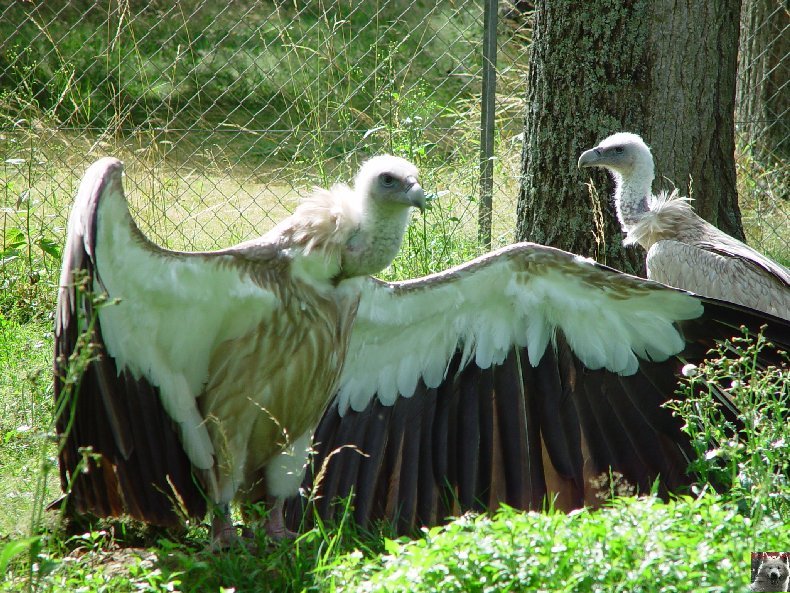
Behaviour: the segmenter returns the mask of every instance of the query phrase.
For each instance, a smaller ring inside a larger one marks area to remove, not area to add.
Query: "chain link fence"
[[[741,208],[744,213],[744,224],[747,235],[752,242],[774,252],[784,254],[785,264],[790,257],[790,167],[790,9],[788,3],[780,0],[746,0],[742,5],[735,120],[739,151],[736,160]]]
[[[5,257],[13,246],[46,250],[62,244],[66,217],[82,172],[97,157],[111,153],[125,160],[130,201],[143,230],[157,242],[170,248],[213,249],[262,233],[292,210],[299,196],[314,186],[349,180],[363,158],[384,151],[405,156],[420,165],[424,186],[442,196],[422,221],[440,238],[426,266],[439,267],[455,252],[476,253],[481,171],[480,163],[484,22],[484,1],[440,0],[270,0],[266,1],[150,0],[11,1],[0,5],[0,175]],[[744,21],[745,39],[754,39],[754,60],[759,60],[761,44],[777,45],[778,62],[759,80],[741,84],[740,96],[754,96],[775,73],[779,84],[768,103],[780,110],[758,114],[770,136],[751,126],[761,106],[738,113],[746,157],[740,166],[743,179],[758,177],[768,193],[754,209],[760,221],[747,220],[750,231],[762,241],[787,241],[787,159],[776,155],[788,146],[786,9],[775,0],[762,16],[772,27]],[[493,245],[512,241],[518,188],[531,3],[523,0],[499,0],[496,29],[497,89],[493,121]],[[753,149],[759,137],[773,150],[768,161]],[[743,72],[754,73],[755,67],[741,64]]]
[[[425,224],[442,225],[440,235],[476,246],[483,7],[475,2],[395,0],[368,1],[338,0],[209,2],[205,0],[157,1],[13,2],[1,11],[0,22],[5,30],[0,67],[0,155],[5,213],[31,220],[55,242],[62,242],[62,228],[80,176],[90,161],[109,153],[125,160],[130,200],[145,233],[170,248],[213,249],[262,233],[292,210],[299,196],[315,186],[351,179],[361,159],[385,151],[405,156],[419,164],[425,189],[442,188],[442,197]],[[496,121],[498,140],[506,145],[518,139],[528,36],[526,16],[515,11],[501,24],[499,35],[502,98]],[[511,147],[506,160],[497,163],[495,203],[496,210],[510,213],[493,226],[497,244],[512,240],[519,148]]]

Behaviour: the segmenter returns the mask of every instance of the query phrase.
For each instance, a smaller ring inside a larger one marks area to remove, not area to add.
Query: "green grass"
[[[786,266],[790,266],[790,187],[787,182],[790,177],[790,163],[777,158],[760,159],[755,157],[748,149],[741,147],[736,153],[737,186],[744,229],[749,244]]]
[[[629,592],[669,591],[686,592],[733,592],[746,590],[749,576],[748,551],[758,549],[787,550],[788,539],[783,522],[768,518],[754,524],[734,505],[709,494],[698,499],[684,498],[666,503],[651,497],[617,499],[600,511],[525,513],[504,507],[493,516],[463,517],[446,526],[426,530],[421,539],[383,539],[347,530],[328,534],[313,529],[293,544],[269,545],[261,534],[257,540],[262,548],[254,552],[241,549],[217,553],[204,551],[205,539],[195,536],[175,540],[167,537],[145,548],[124,547],[108,531],[88,533],[59,542],[44,542],[33,575],[14,569],[2,590],[22,590],[27,578],[42,591],[220,591],[224,588],[238,592],[269,591],[374,591],[391,592],[474,591]]]
[[[52,438],[52,393],[51,382],[52,354],[51,321],[38,318],[21,323],[0,315],[0,510],[0,546],[17,544],[26,537],[41,530],[42,523],[38,520],[44,505],[59,494],[59,484],[55,478],[56,470],[55,449]],[[0,566],[4,562],[0,551]]]
[[[199,124],[229,131],[258,130],[233,158],[286,160],[301,154],[326,159],[347,153],[365,132],[383,127],[394,130],[405,117],[452,124],[457,101],[466,98],[465,81],[479,69],[479,35],[463,33],[472,28],[479,32],[480,9],[458,9],[448,5],[438,10],[426,1],[406,9],[401,3],[246,3],[238,4],[183,1],[169,5],[108,4],[109,8],[65,3],[42,3],[35,8],[18,2],[5,9],[0,24],[0,35],[12,41],[2,47],[2,62],[10,66],[0,80],[0,102],[9,121],[36,110],[68,126],[102,128],[109,138],[135,130],[173,130],[173,141],[179,130]],[[398,135],[373,133],[369,137],[390,148],[403,140]],[[283,130],[297,130],[301,142],[283,142]],[[337,133],[349,129],[359,131],[358,135]],[[447,71],[460,68],[459,75],[447,76]]]

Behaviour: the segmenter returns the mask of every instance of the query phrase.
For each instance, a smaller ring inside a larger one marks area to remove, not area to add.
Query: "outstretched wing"
[[[91,166],[84,177],[70,217],[55,319],[55,387],[62,487],[67,494],[68,510],[100,516],[130,515],[154,524],[175,524],[182,516],[204,514],[205,500],[192,475],[192,468],[207,469],[214,463],[213,448],[196,401],[207,378],[210,355],[217,345],[251,330],[276,309],[279,300],[248,268],[268,258],[272,267],[277,265],[277,253],[257,248],[253,262],[245,261],[231,250],[213,253],[191,254],[162,250],[148,241],[131,220],[122,186],[122,163],[106,157]]]
[[[458,268],[418,280],[392,284],[372,282],[362,299],[339,392],[316,431],[314,469],[304,482],[322,516],[331,516],[335,499],[353,492],[354,516],[360,524],[384,518],[396,521],[399,531],[436,523],[468,509],[494,508],[500,503],[539,510],[549,499],[559,508],[570,509],[601,501],[597,497],[620,487],[648,491],[658,477],[661,491],[677,490],[690,482],[686,472],[689,449],[678,420],[662,404],[673,396],[681,364],[701,360],[716,339],[738,334],[741,322],[756,330],[767,319],[734,306],[719,303],[623,274],[559,250],[525,243],[496,252]],[[302,518],[302,501],[292,501],[290,512],[294,524]],[[787,325],[771,319],[780,336],[787,342]]]

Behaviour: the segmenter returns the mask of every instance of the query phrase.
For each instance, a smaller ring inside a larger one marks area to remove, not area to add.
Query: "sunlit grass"
[[[41,501],[36,499],[37,478],[42,471],[42,462],[52,461],[55,451],[54,446],[47,436],[51,431],[53,403],[51,383],[52,353],[51,322],[44,318],[20,324],[0,315],[0,509],[0,536],[21,537],[30,534],[33,506]],[[57,495],[60,486],[55,480],[49,482],[49,495],[54,499]]]
[[[371,557],[357,552],[339,559],[332,571],[331,584],[340,591],[369,592],[469,592],[544,591],[552,593],[590,591],[630,593],[664,591],[696,593],[701,591],[744,592],[749,582],[747,552],[756,545],[784,550],[787,543],[780,521],[773,520],[754,525],[731,504],[718,503],[713,495],[698,499],[684,498],[666,503],[652,497],[615,499],[608,507],[597,511],[526,513],[504,508],[493,517],[463,518],[446,527],[429,529],[420,540],[387,542],[385,554]]]
[[[790,265],[790,188],[787,181],[790,177],[790,163],[779,158],[766,155],[758,159],[746,148],[740,148],[736,156],[737,185],[744,229],[747,239],[752,246],[786,266]]]

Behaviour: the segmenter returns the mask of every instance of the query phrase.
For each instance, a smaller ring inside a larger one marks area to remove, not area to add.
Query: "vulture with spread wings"
[[[700,294],[730,301],[790,319],[790,270],[720,230],[697,215],[689,205],[689,198],[681,197],[677,191],[653,194],[654,164],[651,150],[637,134],[621,132],[607,137],[597,146],[583,153],[578,160],[579,167],[603,167],[610,171],[615,180],[615,208],[623,230],[626,234],[625,244],[640,244],[647,252],[648,277],[663,283]]]
[[[65,441],[59,461],[69,511],[103,516],[127,514],[152,523],[171,524],[234,501],[271,500],[270,533],[284,536],[283,498],[298,492],[314,428],[315,463],[304,484],[316,497],[319,512],[330,516],[336,497],[354,492],[354,514],[362,525],[376,518],[395,519],[402,530],[436,522],[468,508],[491,508],[502,502],[523,508],[539,508],[549,496],[562,508],[576,508],[608,491],[611,476],[644,492],[657,480],[662,491],[685,487],[688,444],[678,421],[662,404],[673,396],[682,364],[702,361],[717,339],[739,335],[742,324],[755,333],[763,325],[778,347],[788,348],[788,323],[770,316],[694,295],[612,270],[585,258],[529,242],[506,247],[448,271],[405,282],[387,283],[368,276],[389,264],[401,242],[410,207],[424,204],[413,166],[393,157],[376,157],[363,166],[352,189],[342,186],[314,194],[280,225],[259,239],[213,253],[168,252],[151,244],[132,223],[121,188],[121,163],[103,159],[88,171],[71,216],[56,318],[56,392],[60,406],[57,426]],[[233,528],[222,512],[213,526],[216,539],[232,539]],[[68,361],[87,348],[92,358],[78,379]],[[302,498],[292,498],[288,510],[292,528],[303,521]],[[773,351],[765,351],[761,363],[775,362]]]
[[[237,539],[227,511],[229,502],[268,499],[274,504],[266,527],[273,537],[288,537],[282,518],[282,501],[298,490],[313,429],[338,385],[365,275],[386,268],[398,251],[412,206],[424,208],[425,195],[417,180],[417,168],[404,159],[385,155],[368,160],[357,174],[353,188],[343,185],[316,191],[289,217],[263,237],[217,252],[188,253],[165,250],[148,241],[131,218],[122,186],[122,163],[108,157],[97,162],[86,172],[70,217],[55,320],[55,393],[58,406],[57,429],[64,439],[59,462],[68,511],[103,516],[129,515],[151,523],[169,525],[185,517],[205,515],[208,505],[218,509],[212,527],[214,541],[221,546]],[[79,366],[89,356],[86,369]]]

